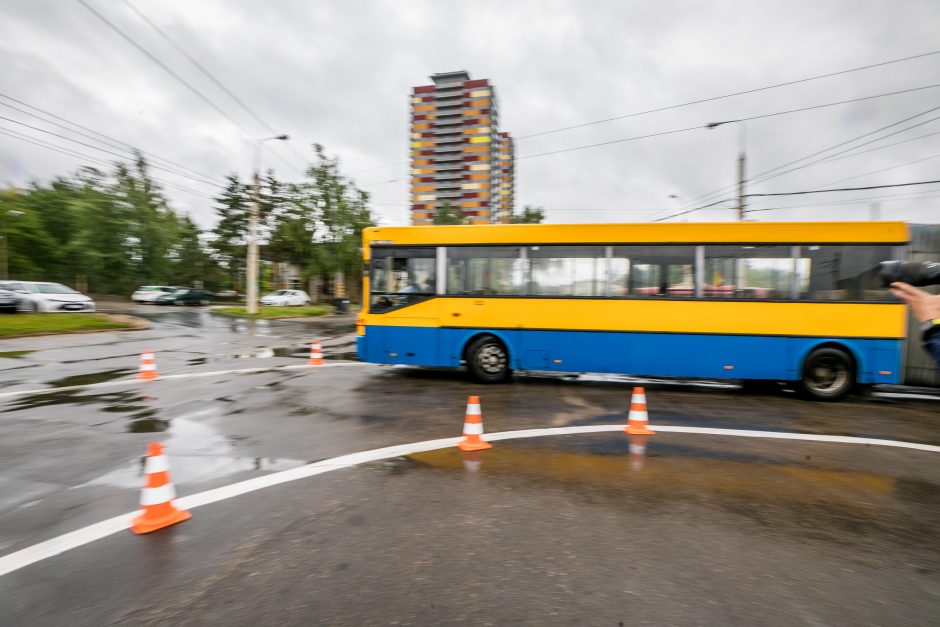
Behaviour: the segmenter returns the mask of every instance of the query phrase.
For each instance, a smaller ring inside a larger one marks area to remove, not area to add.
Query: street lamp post
[[[744,120],[729,120],[720,122],[713,122],[706,125],[706,128],[712,129],[725,124],[734,123],[738,124],[739,134],[739,151],[737,163],[738,167],[738,203],[737,212],[738,220],[744,220],[746,211],[745,189],[746,175],[746,124]]]
[[[261,153],[264,141],[275,140],[285,140],[289,139],[287,134],[259,139],[255,143],[254,167],[250,206],[247,256],[246,299],[246,309],[248,314],[256,314],[258,310],[258,243],[257,232],[259,212]]]
[[[8,237],[9,233],[7,220],[8,216],[16,216],[23,215],[23,211],[11,210],[0,213],[0,244],[3,244],[0,247],[0,278],[8,279]]]

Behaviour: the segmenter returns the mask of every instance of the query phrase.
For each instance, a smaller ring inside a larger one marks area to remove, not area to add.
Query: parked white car
[[[131,299],[133,302],[144,303],[153,303],[159,297],[165,294],[174,292],[178,288],[171,286],[162,286],[156,285],[154,286],[141,286],[131,295]]]
[[[0,289],[5,289],[16,293],[19,299],[19,307],[20,311],[45,312],[95,312],[95,303],[90,297],[59,283],[24,281],[0,281]]]
[[[309,304],[310,298],[306,292],[299,290],[280,290],[263,296],[260,301],[261,305],[270,306],[303,306]]]

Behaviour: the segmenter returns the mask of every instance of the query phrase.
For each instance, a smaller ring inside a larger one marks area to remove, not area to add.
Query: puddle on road
[[[163,441],[166,452],[170,460],[172,480],[177,484],[199,482],[248,471],[276,472],[305,465],[305,460],[246,456],[240,454],[234,443],[240,441],[240,436],[224,436],[208,423],[192,419],[198,416],[207,416],[217,412],[215,408],[209,408],[186,417],[175,417],[166,432],[167,436]],[[130,460],[120,467],[73,488],[97,485],[105,485],[126,488],[139,488],[143,481],[144,456]]]
[[[37,352],[36,350],[20,350],[18,351],[10,351],[0,352],[0,358],[17,359],[21,358],[32,353]]]
[[[50,381],[48,384],[55,388],[82,385],[86,385],[105,382],[121,378],[134,373],[137,370],[133,368],[124,368],[70,376]]]
[[[666,443],[663,435],[632,439],[614,433],[594,436],[565,436],[542,442],[497,442],[492,450],[465,453],[454,448],[429,451],[366,465],[388,477],[388,481],[403,480],[415,474],[436,473],[449,480],[467,481],[465,490],[490,490],[518,492],[521,502],[544,492],[554,495],[563,493],[589,507],[683,518],[696,525],[708,520],[744,519],[750,534],[786,535],[801,542],[810,541],[833,545],[861,544],[863,549],[881,541],[931,545],[931,538],[940,521],[940,485],[929,480],[929,472],[916,479],[902,466],[890,473],[829,458],[823,463],[804,453],[818,444],[806,443],[783,448],[759,443]]]

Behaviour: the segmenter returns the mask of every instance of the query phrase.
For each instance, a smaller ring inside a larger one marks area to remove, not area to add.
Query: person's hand
[[[893,294],[911,306],[912,311],[914,315],[918,320],[923,322],[929,320],[940,318],[940,295],[933,295],[923,290],[903,282],[895,282],[890,285],[890,289]]]

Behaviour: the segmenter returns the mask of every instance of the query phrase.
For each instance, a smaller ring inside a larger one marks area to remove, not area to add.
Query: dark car
[[[158,305],[206,305],[210,304],[211,296],[208,292],[202,290],[185,288],[181,288],[171,293],[157,297],[154,303]]]
[[[19,298],[14,292],[4,289],[0,289],[0,312],[11,313],[17,313]]]

